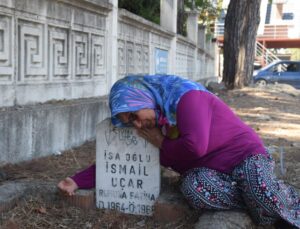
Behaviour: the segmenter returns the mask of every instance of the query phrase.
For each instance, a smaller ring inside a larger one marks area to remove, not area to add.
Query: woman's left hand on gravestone
[[[65,195],[71,196],[75,194],[75,192],[78,188],[77,184],[75,182],[72,178],[68,177],[63,180],[59,182],[57,186],[61,192]]]

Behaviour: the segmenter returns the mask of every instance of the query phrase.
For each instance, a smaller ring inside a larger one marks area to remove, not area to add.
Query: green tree
[[[241,88],[244,86],[249,84],[253,73],[253,68],[255,49],[256,35],[260,19],[260,8],[261,0],[231,0],[229,4],[225,20],[224,45],[224,58],[223,81],[228,89]]]
[[[119,0],[118,5],[119,3],[119,8],[122,8],[127,10],[146,19],[155,23],[158,24],[160,23],[160,1],[158,0]]]
[[[185,0],[185,4],[186,8],[188,8],[192,10],[198,10],[199,12],[199,18],[198,23],[206,27],[206,33],[209,34],[213,33],[214,25],[214,24],[216,20],[220,14],[221,10],[222,0],[218,0],[218,4],[213,3],[213,1],[209,0]]]
[[[220,3],[222,3],[222,1],[218,1],[219,3],[220,4],[215,4],[210,0],[185,0],[185,5],[190,9],[195,9],[199,11],[199,23],[203,25],[209,25],[215,22],[216,18],[219,16],[221,10]]]
[[[292,48],[288,49],[291,54],[291,60],[299,61],[300,59],[300,49],[298,48]]]
[[[185,13],[185,0],[177,0],[177,33],[180,34],[184,36],[186,36],[187,32],[186,30],[187,30],[186,26],[187,16]]]

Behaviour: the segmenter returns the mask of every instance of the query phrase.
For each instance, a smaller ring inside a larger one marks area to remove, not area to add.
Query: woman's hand
[[[60,191],[61,191],[66,195],[67,195],[71,196],[75,194],[75,192],[78,188],[77,184],[75,182],[72,178],[68,177],[58,183],[57,187],[58,187]]]
[[[148,141],[155,146],[159,148],[161,148],[161,147],[164,137],[162,134],[160,129],[156,127],[155,128],[149,129],[137,129],[138,135],[142,137]]]

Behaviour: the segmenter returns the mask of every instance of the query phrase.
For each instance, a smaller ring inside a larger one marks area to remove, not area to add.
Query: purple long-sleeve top
[[[228,106],[213,94],[207,92],[194,90],[188,92],[182,96],[178,104],[176,113],[177,125],[179,132],[179,137],[175,139],[165,137],[160,150],[160,161],[163,166],[170,167],[182,174],[191,169],[197,167],[205,167],[226,173],[230,173],[234,167],[244,160],[247,156],[258,154],[266,154],[265,149],[262,142],[256,133],[236,116]],[[78,173],[72,177],[80,188],[90,188],[95,186],[95,165],[94,165]]]
[[[200,167],[205,167],[226,173],[230,173],[236,165],[237,165],[247,157],[251,155],[260,154],[266,154],[265,149],[261,140],[258,136],[250,127],[240,120],[224,102],[214,95],[206,92],[193,90],[182,96],[177,107],[177,127],[180,134],[179,138],[172,140],[168,138],[164,138],[160,153],[160,161],[162,165],[170,167],[182,174],[191,168]]]

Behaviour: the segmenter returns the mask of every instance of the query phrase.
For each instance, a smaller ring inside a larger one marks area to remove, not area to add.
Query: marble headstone
[[[106,119],[97,125],[96,149],[97,153],[96,158],[96,207],[101,208],[112,209],[127,213],[139,215],[152,215],[155,201],[158,197],[160,190],[160,177],[159,150],[142,138],[138,136],[134,128],[116,128],[112,126],[110,119]]]

